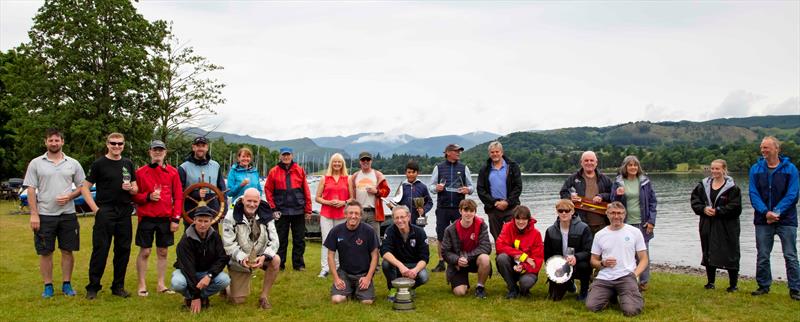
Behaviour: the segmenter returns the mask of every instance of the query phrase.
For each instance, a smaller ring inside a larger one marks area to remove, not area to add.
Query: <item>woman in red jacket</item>
[[[544,248],[541,233],[533,226],[537,221],[533,219],[529,208],[521,205],[513,209],[513,220],[505,223],[496,242],[496,265],[499,272],[507,284],[508,292],[506,298],[511,299],[520,296],[529,296],[530,290],[538,280],[538,273],[543,263],[544,257]]]

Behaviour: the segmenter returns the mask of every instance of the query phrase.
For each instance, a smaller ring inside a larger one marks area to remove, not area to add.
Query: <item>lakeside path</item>
[[[77,298],[68,298],[60,294],[61,269],[53,271],[57,294],[54,299],[44,300],[40,298],[42,286],[27,215],[9,214],[17,208],[9,202],[1,202],[0,208],[0,267],[4,292],[0,293],[0,321],[212,321],[278,320],[301,321],[340,321],[344,318],[355,321],[495,321],[526,320],[581,320],[626,321],[616,305],[598,314],[588,312],[571,294],[561,302],[546,301],[547,287],[543,275],[532,291],[532,298],[506,301],[504,283],[496,272],[487,284],[488,298],[481,301],[473,297],[455,298],[445,283],[443,273],[432,273],[430,282],[419,289],[414,312],[395,312],[385,299],[387,294],[385,280],[380,273],[374,278],[378,302],[370,307],[351,303],[335,306],[329,303],[330,279],[318,279],[320,243],[308,242],[305,256],[308,269],[304,272],[287,271],[280,273],[271,297],[273,309],[267,313],[256,309],[257,295],[264,274],[259,272],[255,278],[251,295],[243,305],[236,306],[223,302],[218,296],[212,297],[212,308],[196,318],[180,308],[181,299],[179,295],[156,294],[155,289],[155,257],[151,256],[148,285],[152,295],[148,297],[133,296],[127,300],[112,296],[107,288],[110,283],[112,266],[108,266],[102,283],[106,287],[93,302],[83,298],[91,249],[92,216],[80,217],[81,233],[81,250],[75,254],[76,262],[73,283],[79,294]],[[656,271],[653,276],[650,288],[645,294],[645,311],[635,320],[748,321],[766,320],[789,321],[797,320],[800,303],[790,300],[785,283],[775,284],[769,296],[753,297],[748,293],[755,288],[755,282],[748,280],[741,281],[739,292],[731,294],[724,291],[727,279],[719,275],[716,290],[704,290],[705,277]],[[134,245],[125,287],[133,293],[136,289],[134,258],[139,249]],[[174,248],[170,248],[168,274],[175,259]],[[56,253],[55,262],[60,262],[60,254]]]

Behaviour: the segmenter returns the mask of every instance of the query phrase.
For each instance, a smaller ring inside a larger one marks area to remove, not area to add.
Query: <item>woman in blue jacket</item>
[[[228,192],[226,193],[231,199],[232,203],[243,195],[244,191],[250,188],[256,188],[263,197],[263,191],[262,186],[259,181],[259,176],[257,168],[252,164],[253,158],[253,153],[248,147],[243,147],[238,150],[237,157],[237,163],[232,166],[228,174],[227,181]]]
[[[620,201],[626,206],[626,218],[625,223],[641,229],[648,251],[648,257],[652,264],[652,258],[649,253],[649,242],[654,236],[653,232],[656,220],[656,212],[657,200],[650,180],[645,174],[637,157],[632,155],[625,157],[620,168],[617,176],[611,188],[611,197],[612,201]],[[650,276],[650,268],[649,265],[640,276],[639,287],[641,291],[646,291]]]

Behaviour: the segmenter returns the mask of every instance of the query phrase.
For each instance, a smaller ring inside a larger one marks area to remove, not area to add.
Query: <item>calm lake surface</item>
[[[690,193],[703,177],[699,174],[654,174],[650,176],[657,198],[657,224],[655,230],[655,236],[650,243],[650,256],[654,263],[700,267],[701,252],[698,229],[698,217],[690,209]],[[542,233],[557,220],[554,206],[559,197],[558,192],[568,175],[564,174],[536,174],[523,176],[523,188],[521,203],[531,208],[537,221],[536,228]],[[744,275],[755,276],[756,255],[753,219],[753,212],[747,191],[748,179],[746,174],[733,174],[734,179],[742,191],[743,212],[740,218],[741,228],[741,250],[740,273]],[[781,250],[780,240],[776,237],[771,260],[773,278],[786,280],[785,264]],[[406,178],[403,176],[387,176],[393,195],[396,188]],[[474,199],[478,204],[479,216],[486,219],[482,204],[475,192],[467,198]],[[430,218],[425,229],[429,236],[435,236],[435,219]],[[431,176],[422,175],[418,178],[427,184]],[[429,214],[433,217],[437,197],[433,194],[434,208]],[[316,191],[316,182],[310,186],[312,191]],[[473,185],[478,177],[473,176]],[[313,208],[318,209],[319,205],[315,203]]]

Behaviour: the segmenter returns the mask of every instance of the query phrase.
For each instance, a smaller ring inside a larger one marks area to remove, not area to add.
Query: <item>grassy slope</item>
[[[263,275],[259,273],[254,282],[253,293],[246,304],[237,306],[224,303],[217,297],[212,298],[212,308],[199,316],[199,320],[298,320],[321,321],[335,320],[382,321],[500,321],[525,319],[542,320],[546,318],[593,320],[625,320],[616,307],[597,314],[588,312],[582,304],[571,299],[556,303],[546,300],[546,284],[540,282],[534,287],[532,299],[508,301],[504,299],[505,286],[497,273],[488,283],[489,299],[480,301],[472,297],[454,299],[445,283],[443,273],[433,273],[430,283],[419,289],[416,312],[394,312],[386,300],[385,280],[381,274],[375,280],[379,303],[369,306],[352,303],[336,306],[329,304],[330,279],[318,279],[320,243],[308,243],[306,254],[307,272],[286,271],[280,274],[271,296],[273,310],[265,312],[256,309],[256,299]],[[148,281],[151,297],[122,299],[110,295],[107,288],[102,290],[98,299],[90,301],[83,298],[91,249],[91,235],[92,217],[81,218],[81,251],[76,253],[76,265],[73,282],[80,297],[70,298],[61,295],[49,300],[40,299],[41,279],[26,215],[10,215],[13,205],[3,201],[0,205],[0,273],[4,293],[0,293],[0,321],[46,320],[73,321],[132,321],[136,320],[165,321],[196,320],[180,308],[181,296],[155,294],[154,255],[151,259]],[[712,291],[703,290],[704,278],[695,276],[655,273],[646,300],[645,312],[636,319],[649,320],[767,320],[784,321],[797,320],[799,304],[789,299],[785,283],[775,285],[770,295],[754,298],[747,293],[755,287],[753,281],[741,281],[740,292],[733,294],[726,293],[727,282],[722,277],[718,281],[719,289]],[[135,256],[139,249],[134,246],[126,280],[127,289],[133,293],[136,289]],[[60,291],[60,272],[57,253],[54,276],[56,291]],[[103,283],[107,287],[111,281],[110,257]],[[174,252],[170,248],[168,278],[172,271]]]

